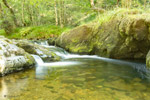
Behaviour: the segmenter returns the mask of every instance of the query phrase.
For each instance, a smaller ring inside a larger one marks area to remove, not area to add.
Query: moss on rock
[[[113,14],[111,18],[110,16],[107,22],[106,20],[103,22],[99,23],[90,25],[86,25],[80,26],[70,31],[71,32],[63,33],[56,41],[56,45],[62,47],[71,52],[79,53],[84,54],[95,54],[100,56],[113,58],[122,59],[145,59],[148,51],[149,51],[150,47],[150,21],[146,19],[148,18],[146,17],[150,16],[149,14],[143,14],[136,11],[126,11],[122,12],[118,12]]]
[[[14,72],[26,69],[27,68],[29,68],[33,66],[35,62],[31,55],[23,50],[24,49],[17,47],[19,46],[16,46],[14,41],[3,37],[4,38],[0,38],[0,48],[1,46],[0,55],[0,74],[1,76]]]
[[[91,26],[84,25],[80,27],[78,27],[72,30],[68,33],[63,33],[63,35],[62,35],[57,39],[57,43],[59,46],[64,48],[71,52],[78,53],[86,54],[91,52],[92,50],[93,45],[90,41],[90,39],[92,39],[91,35],[92,35],[93,32],[91,31],[93,31],[91,27]]]

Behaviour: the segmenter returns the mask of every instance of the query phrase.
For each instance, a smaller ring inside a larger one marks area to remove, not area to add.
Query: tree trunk
[[[18,26],[20,25],[18,25],[16,17],[14,12],[12,8],[12,7],[9,6],[6,0],[2,0],[4,4],[9,10],[12,15],[12,16],[15,26],[19,27]]]
[[[55,21],[57,27],[58,24],[58,13],[57,8],[57,4],[56,0],[54,0],[55,4],[54,6],[55,10]]]
[[[132,0],[127,0],[129,1],[128,4],[128,8],[131,8],[132,2]]]
[[[94,1],[95,0],[90,0],[91,7],[93,8],[95,6]]]
[[[64,27],[63,23],[62,12],[63,14],[62,9],[62,1],[59,1],[59,18],[60,26],[63,27]]]
[[[146,1],[148,0],[144,0],[144,9],[146,6]]]
[[[32,14],[33,14],[31,10],[32,10],[32,6],[31,8],[29,4],[27,8],[28,12],[28,17],[30,21],[31,22],[28,22],[29,25],[33,25],[33,18]]]
[[[9,35],[11,32],[12,34],[13,28],[13,27],[10,22],[6,19],[5,18],[3,10],[1,3],[0,4],[0,19],[2,20],[2,24],[0,28],[3,28],[4,29],[6,34]]]
[[[132,4],[132,0],[122,0],[121,4],[122,2],[122,7],[129,8],[130,8]]]
[[[67,10],[66,6],[65,6],[67,2],[65,0],[63,6],[64,16],[63,14],[64,20],[64,25],[67,25],[67,16],[68,18],[67,14]]]
[[[0,18],[3,19],[5,17],[3,15],[3,11],[1,3],[0,4]]]
[[[25,0],[23,0],[22,5],[22,22],[23,26],[27,26],[26,25],[24,17],[24,8]]]
[[[65,9],[64,4],[64,0],[61,0],[61,8],[62,14],[61,12],[62,20],[63,27],[65,23],[65,16],[64,15],[65,11],[64,7]]]
[[[119,7],[119,4],[120,0],[117,0],[117,4]]]

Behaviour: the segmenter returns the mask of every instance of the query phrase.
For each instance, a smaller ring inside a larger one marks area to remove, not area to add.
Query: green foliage
[[[117,3],[117,0],[101,0],[102,2],[101,7],[107,9],[105,8],[109,8],[116,7]]]
[[[24,27],[26,28],[21,28],[13,29],[15,25],[14,24],[13,17],[9,10],[4,4],[1,0],[0,2],[0,6],[3,10],[0,10],[0,21],[0,29],[4,28],[6,32],[6,30],[11,29],[7,26],[10,26],[10,24],[12,28],[12,32],[7,32],[9,35],[6,37],[17,38],[27,38],[29,39],[33,37],[45,38],[49,37],[49,34],[54,34],[56,35],[60,33],[64,30],[66,29],[62,28],[59,27],[74,27],[89,23],[90,22],[94,20],[95,20],[95,22],[99,21],[100,24],[107,21],[111,18],[112,18],[112,15],[116,15],[114,13],[127,11],[127,9],[121,9],[118,7],[122,7],[122,2],[120,2],[124,0],[120,0],[119,4],[117,4],[117,0],[94,0],[94,7],[92,8],[90,1],[91,0],[5,0],[9,3],[8,4],[13,10],[17,20],[17,22],[19,25],[19,27]],[[137,8],[138,13],[148,11],[150,7],[150,2],[147,0],[144,3],[144,0],[131,0],[131,6],[129,11],[133,9],[135,13]],[[9,25],[5,25],[4,26],[3,21],[8,21]],[[102,9],[104,13],[100,13],[100,9]],[[4,34],[1,29],[0,34]],[[56,24],[56,20],[57,18],[58,22]],[[10,34],[8,33],[13,33],[12,35]],[[56,14],[57,12],[57,16],[56,18]]]
[[[104,23],[109,21],[109,20],[113,18],[118,17],[118,20],[120,17],[120,19],[124,16],[131,15],[129,16],[136,17],[141,17],[145,18],[144,13],[148,14],[149,12],[150,14],[150,9],[145,10],[143,9],[137,8],[131,9],[121,8],[117,8],[117,9],[106,11],[106,12],[102,14],[98,14],[100,15],[93,21],[96,23],[98,22],[100,25]],[[139,14],[139,16],[133,16],[136,15]]]
[[[3,35],[9,38],[24,39],[46,39],[52,37],[56,37],[60,35],[63,31],[66,31],[70,29],[68,28],[62,28],[58,26],[50,25],[48,26],[40,26],[30,27],[20,28],[16,28],[12,34],[8,35],[6,34],[4,30],[0,30],[0,35]]]

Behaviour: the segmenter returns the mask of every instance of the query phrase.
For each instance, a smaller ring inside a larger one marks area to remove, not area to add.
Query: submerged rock
[[[3,37],[0,37],[0,75],[3,76],[9,73],[18,71],[28,68],[32,67],[34,64],[34,59],[31,55],[26,52],[21,48],[20,48],[15,45],[14,45],[12,41]]]
[[[150,36],[149,32],[150,26],[150,21],[146,19],[148,18],[146,17],[150,16],[149,14],[144,14],[142,15],[129,13],[127,14],[122,13],[124,14],[117,13],[108,20],[100,24],[99,23],[91,25],[86,25],[80,26],[74,29],[69,32],[62,34],[56,41],[56,45],[57,45],[71,52],[85,54],[91,54],[106,57],[118,59],[145,59],[148,51],[149,51],[150,47]]]

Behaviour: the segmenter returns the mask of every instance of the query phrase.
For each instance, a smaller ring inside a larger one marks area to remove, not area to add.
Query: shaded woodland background
[[[20,27],[39,26],[44,25],[44,26],[48,25],[52,25],[62,27],[60,28],[67,27],[75,27],[85,23],[87,23],[93,20],[99,15],[109,10],[113,10],[117,8],[140,9],[146,9],[150,7],[150,0],[1,0],[0,3],[0,29],[4,29],[7,34],[11,33],[13,29]]]

